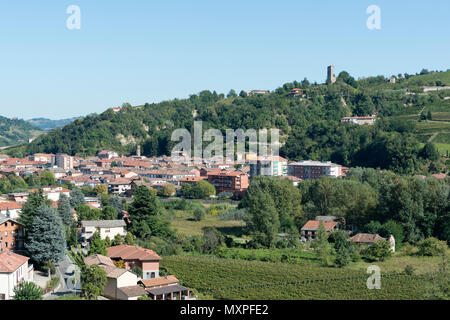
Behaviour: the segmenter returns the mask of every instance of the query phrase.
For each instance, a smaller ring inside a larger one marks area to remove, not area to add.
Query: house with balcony
[[[19,252],[25,249],[24,248],[25,230],[22,224],[15,220],[10,217],[4,215],[0,215],[0,252],[7,251],[17,251]]]

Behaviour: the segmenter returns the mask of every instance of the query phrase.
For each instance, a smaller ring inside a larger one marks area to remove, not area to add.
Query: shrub
[[[431,237],[430,237],[423,240],[418,243],[418,250],[417,254],[421,256],[436,256],[440,255],[445,254],[448,248],[447,244],[445,241],[441,241],[435,238]]]
[[[199,207],[194,210],[194,219],[195,221],[199,221],[203,220],[205,215],[205,211],[201,208]]]
[[[415,270],[415,268],[411,265],[407,265],[404,270],[405,274],[409,275],[413,275]]]
[[[376,242],[372,245],[363,251],[363,258],[369,261],[383,261],[387,258],[391,256],[392,253],[390,249],[390,245],[388,241],[384,240],[379,240],[381,241]]]

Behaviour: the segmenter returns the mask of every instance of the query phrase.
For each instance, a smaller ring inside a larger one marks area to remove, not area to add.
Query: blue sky
[[[419,1],[393,0],[300,1],[230,0],[226,1],[202,0],[153,1],[149,0],[108,1],[100,0],[44,0],[6,0],[0,2],[0,115],[27,119],[41,116],[56,119],[102,112],[107,108],[129,102],[134,105],[177,98],[184,98],[205,89],[226,93],[230,90],[274,89],[286,82],[307,78],[311,81],[324,82],[327,65],[335,64],[337,74],[344,69],[356,77],[418,72],[423,68],[434,70],[446,70],[450,68],[450,0]],[[81,30],[68,30],[66,26],[68,5],[78,5],[81,10]],[[366,7],[375,4],[381,8],[381,30],[368,30]]]

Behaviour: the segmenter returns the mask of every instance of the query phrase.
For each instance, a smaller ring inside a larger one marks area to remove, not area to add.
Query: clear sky
[[[0,4],[0,115],[20,118],[45,117],[56,119],[102,112],[107,108],[129,102],[133,105],[185,97],[205,89],[226,93],[230,90],[274,89],[286,82],[307,78],[312,82],[325,82],[327,65],[334,64],[338,73],[344,69],[355,77],[419,72],[423,67],[433,71],[450,69],[450,0],[417,1],[413,0],[328,0],[280,0],[274,1],[254,0],[226,1],[204,0],[126,0],[43,0],[2,0]],[[81,10],[81,30],[69,30],[66,26],[67,15],[66,10],[69,5],[78,5]],[[369,15],[365,12],[369,5],[378,5],[381,10],[381,30],[370,30],[365,26]]]

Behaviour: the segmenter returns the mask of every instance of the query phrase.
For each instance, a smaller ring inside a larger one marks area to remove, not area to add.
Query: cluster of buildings
[[[103,293],[106,298],[117,300],[136,300],[140,297],[144,296],[148,296],[154,300],[194,300],[191,290],[181,285],[176,277],[172,275],[160,276],[159,271],[160,256],[151,250],[135,246],[125,245],[124,244],[107,248],[107,256],[104,256],[96,254],[85,258],[84,261],[87,266],[97,265],[106,272],[107,280]],[[134,272],[135,268],[142,271],[142,277]]]

